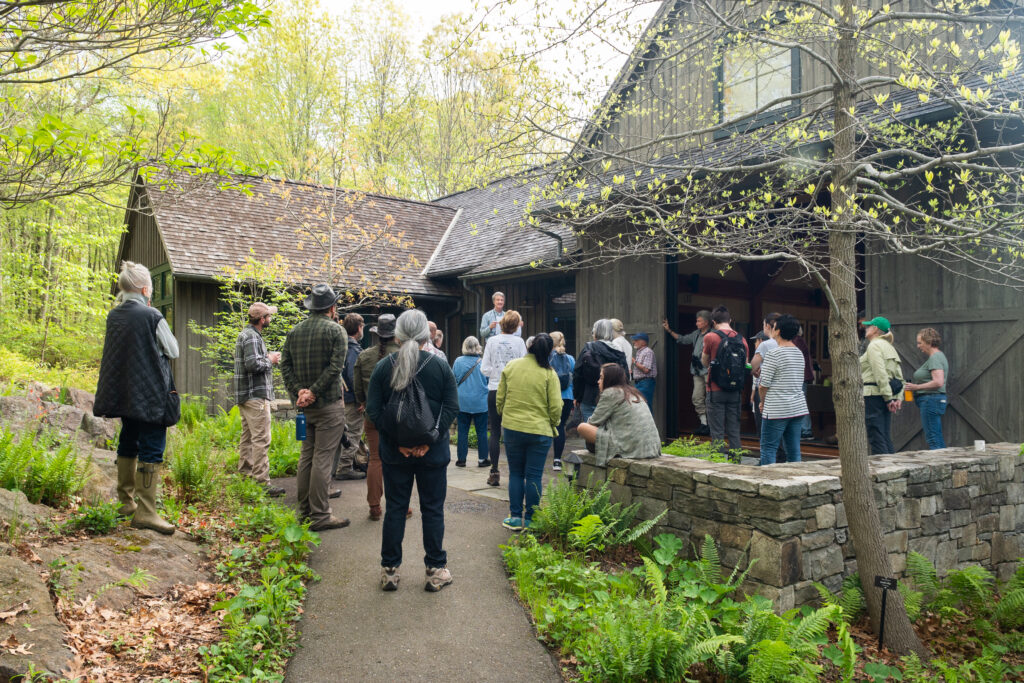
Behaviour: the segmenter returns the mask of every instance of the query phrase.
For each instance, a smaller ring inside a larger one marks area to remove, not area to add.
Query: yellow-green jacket
[[[496,395],[496,408],[502,419],[502,427],[521,432],[546,436],[556,436],[563,404],[558,376],[553,369],[540,367],[532,353],[524,357],[510,361],[502,371]]]
[[[864,396],[881,396],[887,401],[900,397],[893,396],[889,383],[889,378],[897,378],[902,379],[902,371],[898,354],[892,344],[883,338],[878,337],[870,341],[864,354],[860,358]]]

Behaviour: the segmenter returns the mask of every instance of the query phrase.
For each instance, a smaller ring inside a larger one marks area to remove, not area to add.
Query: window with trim
[[[164,264],[151,270],[151,276],[153,284],[152,301],[152,306],[161,312],[167,322],[173,334],[174,330],[173,309],[173,276],[169,264]]]
[[[789,48],[778,48],[755,41],[725,44],[718,69],[718,87],[716,91],[716,108],[720,121],[735,119],[755,111],[774,100],[799,91],[800,87],[799,50]],[[798,105],[791,101],[782,101],[742,123],[744,130],[780,120],[787,117]],[[723,135],[731,134],[733,130],[726,130]]]

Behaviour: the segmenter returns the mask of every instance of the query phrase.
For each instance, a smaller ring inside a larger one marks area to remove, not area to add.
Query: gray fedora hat
[[[336,304],[337,296],[332,288],[326,284],[317,284],[312,289],[310,294],[304,301],[305,308],[311,311],[318,312],[327,310]]]
[[[379,316],[377,325],[370,328],[370,332],[376,334],[382,338],[392,338],[395,336],[396,324],[396,317],[392,314],[383,314]]]

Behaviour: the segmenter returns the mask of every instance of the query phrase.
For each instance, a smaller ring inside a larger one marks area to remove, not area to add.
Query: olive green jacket
[[[502,417],[502,427],[521,432],[551,437],[557,435],[563,404],[559,380],[554,370],[540,367],[533,355],[529,354],[523,358],[515,359],[506,364],[502,371],[496,395],[496,410]]]
[[[382,352],[379,344],[374,345],[362,351],[357,358],[353,373],[353,391],[358,404],[365,405],[367,400],[367,391],[371,375],[378,362],[383,358],[399,350],[399,345],[392,339],[386,343]]]
[[[860,358],[864,396],[881,396],[887,401],[900,397],[893,396],[889,382],[890,378],[902,379],[902,371],[898,354],[892,344],[883,338],[876,338],[870,341],[865,352]]]

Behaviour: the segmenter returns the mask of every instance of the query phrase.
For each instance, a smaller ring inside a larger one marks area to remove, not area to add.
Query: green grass
[[[31,503],[41,503],[54,507],[62,507],[68,505],[73,497],[83,489],[88,477],[90,460],[80,460],[77,448],[69,439],[59,439],[47,434],[36,435],[28,431],[17,434],[0,425],[0,487],[23,491]]]

